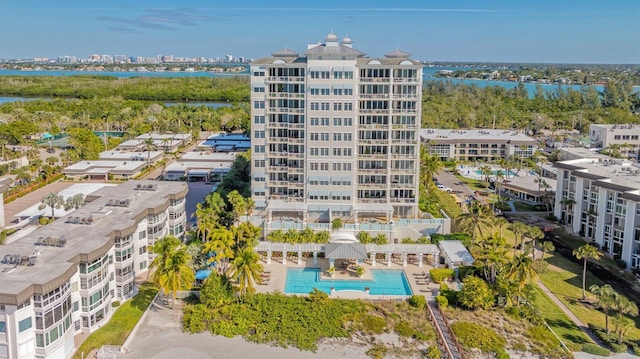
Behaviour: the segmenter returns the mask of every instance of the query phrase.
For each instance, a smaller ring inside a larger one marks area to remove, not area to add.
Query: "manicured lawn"
[[[591,323],[603,328],[605,325],[605,316],[601,311],[580,302],[582,295],[582,273],[583,267],[572,262],[561,255],[554,252],[547,260],[552,265],[547,272],[540,275],[540,279],[580,320],[587,324]],[[595,301],[595,296],[588,291],[589,287],[594,284],[603,285],[604,283],[589,273],[587,273],[587,297]],[[640,339],[639,318],[631,318],[635,320],[636,326],[627,332],[627,337],[635,340]]]
[[[487,191],[487,186],[486,182],[480,180],[470,179],[465,177],[461,175],[455,175],[457,179],[463,182],[473,190],[476,191],[482,192]]]
[[[439,204],[440,204],[440,208],[444,210],[449,216],[453,220],[459,216],[462,212],[461,208],[456,202],[452,195],[443,191],[438,190],[434,192],[438,198]],[[443,217],[439,214],[433,216],[437,217]]]
[[[582,344],[591,342],[590,338],[577,326],[572,322],[566,314],[539,288],[535,285],[535,290],[536,294],[535,299],[532,304],[539,310],[547,323],[552,329],[562,340],[569,349],[573,351],[580,351]]]
[[[107,324],[94,332],[84,341],[74,355],[74,359],[81,359],[83,352],[85,358],[93,349],[98,349],[104,345],[113,345],[118,346],[122,345],[141,317],[144,312],[152,301],[158,290],[156,287],[149,283],[144,283],[140,288],[139,293],[132,299],[122,304],[113,315]]]

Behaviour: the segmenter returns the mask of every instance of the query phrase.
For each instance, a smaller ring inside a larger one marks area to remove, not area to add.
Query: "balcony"
[[[358,201],[360,203],[387,203],[387,199],[385,198],[358,198],[357,202]]]
[[[273,172],[287,172],[288,168],[287,165],[276,165],[274,166],[268,166],[268,169]]]
[[[116,280],[118,284],[122,284],[129,281],[134,278],[133,272],[129,272],[131,273],[128,273],[120,275],[116,275]]]
[[[389,109],[360,109],[359,112],[363,114],[387,114],[389,113]]]
[[[412,203],[410,204],[416,203],[416,202],[415,198],[392,198],[391,197],[390,202],[395,203]]]
[[[360,94],[359,96],[360,98],[375,99],[387,99],[389,98],[389,94]]]
[[[275,92],[271,92],[268,94],[268,98],[304,98],[304,94],[302,93],[291,93]]]
[[[300,174],[304,173],[304,168],[296,167],[289,167],[288,170],[289,173]]]
[[[418,82],[418,78],[416,77],[402,77],[398,78],[394,78],[393,81],[395,83],[416,83]]]
[[[393,96],[394,99],[418,99],[418,95],[416,94],[402,94],[394,93]]]
[[[417,109],[393,109],[393,113],[396,114],[417,114]]]
[[[304,82],[306,77],[302,76],[303,77],[298,76],[268,76],[265,78],[265,82]]]
[[[371,82],[386,83],[390,82],[390,78],[386,77],[361,77],[359,78],[360,82],[370,83]]]
[[[387,184],[385,183],[357,183],[357,188],[360,189],[385,189],[387,188]]]
[[[388,158],[388,154],[382,154],[376,153],[378,154],[359,154],[358,156],[362,158],[371,158],[382,159],[386,159]]]
[[[358,142],[362,144],[376,144],[385,145],[389,143],[389,139],[359,139]]]
[[[288,158],[299,159],[303,159],[304,157],[304,153],[299,153],[292,152],[288,153]]]

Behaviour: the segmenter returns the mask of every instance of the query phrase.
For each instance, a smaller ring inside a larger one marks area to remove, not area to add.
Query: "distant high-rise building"
[[[351,39],[347,37],[341,41],[332,33],[327,36],[324,43],[311,45],[302,56],[287,48],[251,63],[252,172],[252,196],[258,209],[264,209],[269,221],[275,212],[299,217],[305,222],[339,218],[357,223],[366,219],[386,219],[388,224],[393,218],[413,218],[418,216],[419,156],[419,132],[421,121],[422,64],[410,58],[410,54],[400,50],[391,51],[382,58],[369,58],[362,52],[353,48]]]

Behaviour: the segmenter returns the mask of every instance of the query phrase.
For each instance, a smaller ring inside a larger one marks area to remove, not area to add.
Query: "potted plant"
[[[364,275],[365,271],[364,267],[360,266],[357,266],[356,271],[357,275],[360,277],[362,277]]]
[[[331,278],[334,278],[335,274],[335,267],[331,266],[328,270],[328,274],[329,274]]]

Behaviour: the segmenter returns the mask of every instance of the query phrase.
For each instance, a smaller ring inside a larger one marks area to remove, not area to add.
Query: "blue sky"
[[[331,0],[315,1],[293,0],[263,1],[129,0],[91,1],[67,0],[56,2],[37,0],[0,0],[0,18],[2,37],[0,44],[0,58],[56,57],[62,55],[85,57],[92,53],[152,56],[158,55],[221,57],[228,54],[250,58],[264,57],[276,50],[286,47],[302,52],[308,44],[322,39],[332,30],[339,36],[349,35],[354,40],[354,47],[372,56],[379,56],[398,47],[413,54],[415,59],[431,61],[527,62],[577,63],[640,63],[640,0],[546,0],[440,1],[420,0],[366,1]]]

